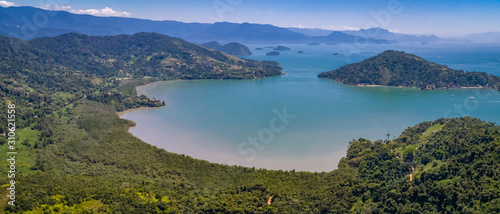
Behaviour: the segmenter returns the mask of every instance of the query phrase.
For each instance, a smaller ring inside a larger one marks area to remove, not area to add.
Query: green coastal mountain
[[[141,76],[164,77],[182,79],[247,79],[281,74],[281,69],[276,62],[242,59],[215,51],[175,38],[154,33],[140,33],[132,35],[106,36],[89,36],[71,33],[55,37],[50,37],[35,39],[23,44],[32,49],[32,56],[36,52],[40,52],[44,55],[37,54],[37,58],[54,58],[54,63],[72,69],[89,71],[105,77],[128,77]],[[40,59],[39,62],[45,62]]]
[[[415,55],[397,51],[389,50],[375,56],[356,63],[346,65],[332,71],[320,73],[318,77],[334,79],[342,83],[353,85],[377,85],[390,86],[413,87],[424,89],[438,89],[468,87],[479,87],[499,89],[500,85],[500,77],[482,72],[465,72],[462,70],[457,70],[451,69],[445,65],[442,65],[428,61]]]
[[[205,43],[201,45],[204,46],[208,48],[216,50],[221,51],[228,54],[238,56],[245,56],[252,55],[252,53],[248,47],[242,44],[234,42],[226,43],[228,44],[222,45],[216,41]]]

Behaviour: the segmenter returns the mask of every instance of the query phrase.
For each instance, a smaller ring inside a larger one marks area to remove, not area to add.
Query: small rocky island
[[[412,87],[422,89],[430,89],[463,88],[470,87],[500,89],[500,77],[482,72],[466,72],[462,70],[457,70],[451,69],[447,66],[431,62],[415,55],[393,50],[387,50],[375,56],[356,63],[346,65],[331,71],[320,73],[317,77],[334,79],[342,83],[352,85],[365,86],[369,85],[374,86],[383,86]]]
[[[276,56],[280,55],[280,52],[274,51],[268,53],[265,55],[270,56]]]
[[[291,49],[285,46],[278,46],[274,48],[273,49],[273,50],[278,51],[282,51],[291,50]]]
[[[303,51],[298,51],[297,53],[299,54],[303,54],[305,52]]]

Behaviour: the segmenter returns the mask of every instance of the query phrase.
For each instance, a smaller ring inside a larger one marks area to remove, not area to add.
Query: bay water
[[[457,117],[469,115],[487,121],[500,123],[500,92],[486,89],[453,89],[428,91],[409,88],[371,87],[361,87],[345,85],[329,79],[321,79],[316,76],[321,72],[332,70],[349,63],[357,62],[389,49],[403,51],[420,56],[430,61],[447,65],[451,68],[472,71],[482,71],[500,76],[500,46],[482,45],[420,45],[393,45],[370,45],[361,47],[333,45],[310,46],[304,45],[286,45],[293,50],[281,52],[281,56],[265,56],[271,49],[263,45],[248,45],[254,54],[246,58],[261,60],[276,60],[283,67],[285,74],[281,76],[249,80],[207,80],[158,82],[136,88],[138,93],[166,101],[167,107],[130,111],[120,116],[138,123],[136,127],[129,129],[132,134],[148,143],[168,151],[218,163],[272,169],[307,171],[330,171],[336,168],[339,160],[345,156],[350,140],[364,138],[372,140],[394,138],[406,128],[424,121],[435,120],[442,117]],[[265,50],[254,50],[260,46]]]

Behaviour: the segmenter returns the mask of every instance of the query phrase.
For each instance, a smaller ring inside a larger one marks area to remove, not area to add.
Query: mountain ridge
[[[344,37],[352,37],[348,39],[344,38],[340,39],[330,36],[321,37],[304,35],[304,34],[292,31],[287,28],[264,24],[217,22],[212,24],[204,23],[186,23],[175,21],[156,21],[143,19],[120,17],[99,17],[82,14],[75,14],[65,11],[52,11],[31,7],[24,7],[0,7],[0,35],[4,35],[28,40],[34,38],[49,36],[56,36],[60,34],[73,32],[83,34],[100,36],[105,35],[133,34],[140,32],[153,32],[183,39],[192,42],[201,44],[211,41],[217,41],[225,43],[234,42],[249,44],[260,43],[274,44],[285,43],[292,43],[296,44],[314,42],[318,40],[328,43],[336,44],[345,42],[354,43],[356,36],[346,35],[341,35]],[[30,22],[26,23],[23,21],[23,17],[35,17],[35,14],[43,14],[47,16],[48,20],[38,26]],[[365,42],[370,42],[372,41],[369,37]],[[375,41],[377,44],[381,41]]]

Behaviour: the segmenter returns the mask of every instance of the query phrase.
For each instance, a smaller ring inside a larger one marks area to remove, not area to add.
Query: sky
[[[55,10],[64,10],[75,13],[88,14],[100,16],[117,16],[159,20],[175,20],[185,22],[213,23],[222,21],[240,23],[247,22],[251,23],[270,24],[282,27],[318,28],[332,30],[353,30],[380,27],[396,32],[411,34],[435,35],[443,37],[461,36],[474,33],[495,32],[500,32],[500,0],[478,0],[474,1],[458,0],[360,0],[140,0],[16,0],[0,0],[0,6],[32,6]]]

